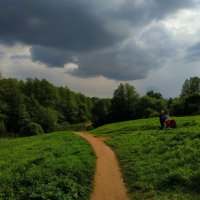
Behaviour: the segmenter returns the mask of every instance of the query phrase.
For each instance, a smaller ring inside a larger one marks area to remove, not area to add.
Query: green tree
[[[200,78],[196,76],[194,77],[190,77],[190,79],[186,79],[182,87],[181,93],[180,98],[181,96],[182,108],[183,112],[181,113],[184,115],[192,115],[199,114],[200,112]]]
[[[111,117],[112,121],[122,121],[132,119],[136,117],[137,115],[136,110],[136,106],[139,99],[139,95],[133,86],[129,85],[128,83],[124,84],[121,83],[115,91],[113,97],[111,101]]]
[[[157,97],[153,95],[153,96],[146,95],[142,97],[141,97],[137,105],[137,109],[138,117],[141,118],[145,118],[158,116],[159,112],[162,110],[166,110],[167,106],[166,101],[162,98],[157,98]]]
[[[78,105],[78,111],[77,122],[85,122],[91,120],[91,112],[92,104],[91,99],[80,93],[79,92],[76,96],[76,101]]]
[[[2,135],[6,133],[7,131],[6,126],[6,122],[8,119],[8,112],[9,108],[8,104],[1,99],[2,97],[0,94],[0,135]]]
[[[10,79],[1,79],[0,84],[1,88],[0,91],[1,101],[4,102],[2,107],[1,105],[1,111],[3,115],[7,118],[5,122],[6,128],[9,132],[18,132],[22,125],[24,125],[28,120],[29,122],[29,115],[27,111],[26,107],[24,104],[24,97],[21,93],[19,81],[18,80],[9,78]]]
[[[169,111],[171,115],[178,116],[184,115],[184,104],[182,99],[178,97],[175,98],[170,100],[171,101],[169,107]]]
[[[185,96],[182,101],[183,101],[184,116],[185,115],[193,115],[200,114],[200,92],[196,93],[198,92],[194,93],[188,96]]]
[[[91,114],[90,114],[88,109],[87,104],[81,103],[80,105],[79,103],[78,110],[78,114],[77,118],[78,122],[86,122],[90,120],[91,118]]]
[[[92,123],[94,127],[95,127],[105,124],[109,122],[110,103],[110,100],[108,99],[99,99],[94,105],[92,111]]]
[[[71,91],[66,87],[65,88],[61,87],[60,89],[59,87],[59,91],[60,97],[59,102],[57,108],[57,109],[64,117],[64,119],[66,122],[73,123],[77,122],[78,110],[78,106],[75,93],[74,93]]]
[[[148,91],[146,94],[147,96],[157,99],[163,99],[163,97],[161,93],[157,92],[155,92],[151,90],[152,91]]]
[[[42,106],[47,107],[55,108],[56,104],[58,100],[58,89],[46,80],[44,79],[41,80],[28,78],[24,84],[23,85],[22,89],[25,95],[29,97],[33,96]]]
[[[195,76],[196,77],[191,77],[190,79],[186,79],[182,87],[181,93],[181,97],[193,95],[195,93],[196,93],[200,92],[200,78]]]
[[[6,133],[6,129],[4,121],[0,119],[0,137],[4,136]]]
[[[46,108],[42,106],[40,106],[37,112],[37,114],[36,123],[40,124],[42,128],[46,133],[50,132],[55,131],[58,126],[57,121],[58,123],[58,115],[57,111],[54,110],[48,107]]]

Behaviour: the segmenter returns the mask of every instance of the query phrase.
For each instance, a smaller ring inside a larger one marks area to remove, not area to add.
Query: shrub
[[[44,133],[42,128],[39,124],[32,122],[30,122],[24,126],[20,129],[20,136],[30,136],[42,134]]]

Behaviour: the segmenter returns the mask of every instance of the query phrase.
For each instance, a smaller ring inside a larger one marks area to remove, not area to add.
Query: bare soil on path
[[[91,145],[95,152],[96,156],[96,168],[94,184],[93,192],[91,196],[91,200],[129,200],[127,193],[127,190],[123,181],[118,162],[114,153],[110,147],[105,144],[103,139],[101,138],[97,138],[92,135],[78,132],[76,134],[86,139]]]

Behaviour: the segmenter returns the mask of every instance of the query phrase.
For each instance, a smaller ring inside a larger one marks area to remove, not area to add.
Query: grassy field
[[[27,138],[11,139],[0,139],[0,200],[41,200],[46,199],[51,200],[88,200],[91,188],[95,165],[95,158],[90,146],[85,140],[69,132],[58,132],[54,133]]]
[[[116,123],[103,126],[92,131],[92,133],[108,137],[107,143],[112,146],[118,157],[131,198],[140,200],[143,199],[171,199],[196,200],[200,199],[200,117],[181,117],[179,118],[175,118],[179,128],[172,130],[173,129],[159,130],[159,123],[157,118],[131,121]]]

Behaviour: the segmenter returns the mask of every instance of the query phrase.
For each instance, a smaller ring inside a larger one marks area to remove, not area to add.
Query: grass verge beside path
[[[4,200],[9,199],[9,200],[24,199],[34,200],[38,199],[59,200],[88,200],[91,188],[95,166],[95,157],[89,144],[83,139],[69,132],[58,132],[50,134],[32,137],[9,140],[3,139],[0,140],[0,199]]]
[[[121,165],[123,174],[132,199],[163,199],[163,200],[167,199],[200,200],[200,117],[183,117],[179,118],[175,118],[179,126],[179,129],[169,130],[171,129],[160,131],[153,129],[154,125],[156,119],[140,120],[116,123],[97,128],[98,129],[91,131],[100,135],[109,136],[110,139],[106,142],[113,148],[116,153]],[[144,128],[144,124],[148,124],[149,130]],[[157,126],[159,125],[157,118]]]

